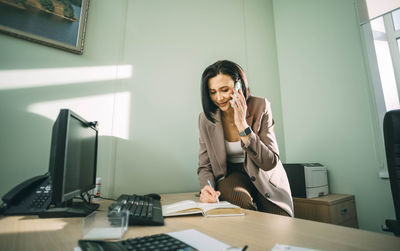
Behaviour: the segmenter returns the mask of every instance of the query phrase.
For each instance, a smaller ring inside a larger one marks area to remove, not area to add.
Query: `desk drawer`
[[[334,224],[340,224],[345,222],[351,219],[352,218],[356,218],[356,216],[355,205],[354,200],[349,200],[344,202],[334,205],[330,207],[331,223]]]

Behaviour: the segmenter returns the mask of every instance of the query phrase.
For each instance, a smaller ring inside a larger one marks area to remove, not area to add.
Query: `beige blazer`
[[[267,199],[287,212],[290,216],[294,216],[292,196],[287,176],[279,157],[279,152],[274,132],[274,124],[270,104],[267,99],[251,96],[247,99],[247,110],[246,121],[253,131],[249,136],[249,140],[247,145],[242,144],[245,154],[244,166],[246,171],[253,183],[260,193],[264,195]],[[215,188],[215,183],[223,179],[227,173],[227,159],[225,146],[223,129],[220,110],[217,110],[215,116],[216,122],[213,123],[208,120],[203,111],[199,116],[199,127],[200,143],[198,169],[197,171],[201,188],[208,184],[206,180],[209,180]]]

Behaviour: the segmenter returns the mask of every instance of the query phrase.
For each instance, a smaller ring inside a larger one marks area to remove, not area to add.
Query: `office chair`
[[[400,236],[400,109],[396,110],[389,111],[385,114],[383,124],[384,138],[388,170],[391,188],[395,211],[396,220],[392,220],[386,219],[385,223],[387,227],[387,231],[393,232],[396,236]]]

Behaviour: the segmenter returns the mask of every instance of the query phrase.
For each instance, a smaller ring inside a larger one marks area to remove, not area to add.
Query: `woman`
[[[223,60],[215,63],[207,67],[202,75],[201,91],[203,111],[199,117],[199,126],[200,142],[198,174],[201,189],[200,202],[214,203],[218,199],[228,201],[243,208],[289,216],[293,217],[293,202],[287,176],[279,157],[279,153],[274,131],[274,123],[269,102],[263,98],[250,96],[247,80],[242,68],[231,61]],[[237,92],[234,87],[237,82],[242,83]]]

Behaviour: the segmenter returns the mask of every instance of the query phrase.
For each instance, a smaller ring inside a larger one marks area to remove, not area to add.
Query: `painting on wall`
[[[0,0],[0,32],[13,36],[71,52],[79,54],[83,53],[85,33],[88,13],[89,0]]]

